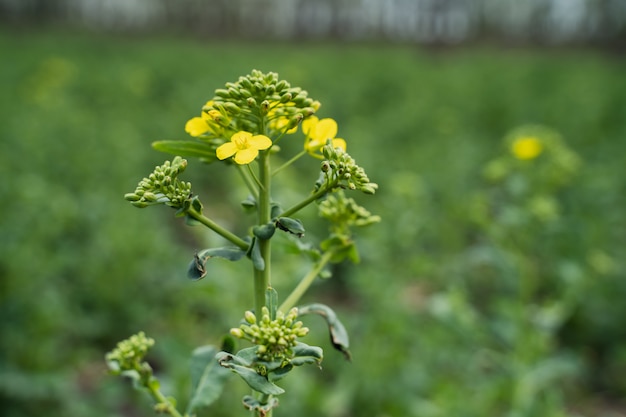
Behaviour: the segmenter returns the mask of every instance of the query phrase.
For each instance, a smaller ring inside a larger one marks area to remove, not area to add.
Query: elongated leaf
[[[255,269],[261,271],[265,270],[265,261],[262,256],[259,244],[259,239],[256,237],[254,237],[251,244],[249,255]]]
[[[276,317],[276,313],[278,305],[278,293],[274,288],[270,287],[266,289],[265,298],[265,302],[270,312],[270,319],[275,321]]]
[[[194,258],[189,265],[187,274],[190,279],[197,280],[204,278],[207,274],[206,265],[209,259],[217,257],[232,261],[236,261],[242,258],[246,253],[246,252],[237,247],[222,247],[220,248],[205,249],[194,255]]]
[[[160,141],[152,142],[152,147],[156,150],[175,155],[186,157],[197,157],[201,159],[205,162],[212,162],[216,160],[215,148],[207,144],[198,141],[182,140],[164,140]]]
[[[327,323],[329,329],[331,342],[334,348],[342,352],[347,360],[351,360],[351,355],[349,349],[349,337],[344,325],[340,322],[335,313],[331,308],[323,304],[316,303],[297,308],[299,316],[310,314],[315,314],[324,318]]]
[[[285,392],[283,389],[269,381],[266,376],[261,375],[247,365],[240,365],[243,363],[248,362],[234,355],[228,354],[221,352],[218,356],[219,364],[224,367],[230,369],[237,374],[254,390],[263,394],[270,395],[279,395]]]
[[[223,391],[223,387],[230,372],[226,369],[220,366],[216,358],[217,348],[213,346],[203,346],[194,350],[191,361],[192,396],[187,409],[186,414],[191,415],[200,408],[207,407],[217,400]]]

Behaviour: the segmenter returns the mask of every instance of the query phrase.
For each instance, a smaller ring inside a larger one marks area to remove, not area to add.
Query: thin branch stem
[[[258,194],[257,183],[254,182],[250,177],[249,172],[248,172],[244,169],[242,165],[236,164],[236,165],[241,176],[244,182],[248,188],[250,192],[255,199],[255,200],[258,199]]]
[[[183,416],[170,401],[170,400],[166,398],[160,390],[156,388],[151,384],[147,384],[146,386],[150,392],[151,395],[155,401],[159,404],[166,404],[167,409],[167,413],[174,417],[183,417]]]
[[[256,175],[249,164],[247,164],[247,167],[249,175],[251,176],[254,181],[258,186],[262,193],[265,188],[266,184],[263,183]],[[261,171],[264,168],[260,168]]]
[[[312,269],[299,283],[279,307],[278,310],[285,313],[295,305],[309,288],[315,279],[330,260],[335,252],[329,251],[323,254],[321,258]]]
[[[300,210],[329,192],[335,187],[337,183],[333,182],[324,186],[299,203],[286,210],[279,215],[281,217],[288,217],[296,213]]]
[[[188,215],[201,223],[242,249],[247,251],[250,245],[245,241],[231,232],[225,229],[216,223],[212,220],[192,208],[186,211]]]
[[[306,150],[303,150],[297,154],[278,168],[276,169],[272,172],[272,176],[274,176],[278,173],[291,165],[300,158],[306,154]]]

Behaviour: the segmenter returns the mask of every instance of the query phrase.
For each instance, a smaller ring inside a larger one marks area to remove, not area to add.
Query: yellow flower
[[[529,136],[521,137],[517,139],[513,142],[511,146],[511,150],[513,154],[517,159],[524,160],[530,160],[535,158],[540,155],[543,150],[543,146],[539,140],[535,137]]]
[[[211,129],[205,118],[201,117],[194,117],[187,122],[185,126],[185,131],[193,137],[197,137],[202,135],[210,131]]]
[[[209,132],[212,130],[209,122],[215,121],[216,117],[220,115],[219,111],[212,109],[214,103],[212,99],[204,105],[202,110],[201,117],[194,117],[187,122],[185,126],[185,131],[193,137],[197,137]]]
[[[252,133],[244,131],[236,132],[231,138],[231,141],[223,144],[216,149],[216,154],[219,160],[225,159],[234,155],[234,161],[238,164],[248,164],[256,158],[260,150],[268,149],[272,144],[271,139],[263,135],[252,135]]]
[[[346,149],[346,143],[344,139],[336,138],[338,128],[336,121],[330,118],[327,118],[319,120],[316,116],[311,116],[302,122],[302,130],[306,135],[305,146],[304,144],[305,150],[315,157],[322,158],[321,149],[326,143],[328,139],[331,139],[333,147],[340,148],[345,151]]]

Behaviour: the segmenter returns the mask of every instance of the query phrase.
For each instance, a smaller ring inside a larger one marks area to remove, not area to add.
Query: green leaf
[[[323,304],[316,303],[297,308],[299,316],[311,314],[315,314],[324,318],[327,323],[329,329],[331,342],[334,348],[342,352],[347,360],[351,360],[351,355],[349,351],[349,337],[344,325],[340,322],[335,313],[331,308]]]
[[[270,398],[267,403],[262,403],[257,399],[251,396],[247,395],[243,399],[243,403],[244,407],[250,411],[258,411],[258,415],[263,416],[268,415],[270,411],[278,406],[278,398]]]
[[[253,235],[262,240],[266,240],[270,239],[273,235],[275,231],[276,227],[273,223],[269,223],[264,225],[256,226],[253,229]]]
[[[270,320],[276,320],[276,313],[278,305],[278,296],[277,292],[274,288],[270,287],[266,289],[265,298],[265,302],[270,312]]]
[[[274,384],[267,379],[267,376],[261,375],[254,369],[250,368],[251,363],[237,355],[228,354],[224,352],[220,352],[218,355],[218,360],[220,365],[231,370],[237,374],[254,390],[263,394],[270,395],[279,395],[285,392],[282,388]]]
[[[323,359],[323,351],[321,347],[315,346],[310,346],[304,343],[298,342],[292,349],[294,354],[294,358],[289,362],[295,366],[300,366],[306,364],[315,364],[319,366]]]
[[[218,399],[222,392],[226,379],[231,373],[219,364],[216,358],[217,348],[213,346],[207,345],[195,349],[192,355],[191,363],[192,396],[185,414],[190,415],[194,414],[197,409],[208,406]]]
[[[198,157],[203,161],[209,163],[214,161],[217,159],[214,147],[202,142],[187,140],[164,140],[152,142],[153,149],[163,152],[179,156],[188,157]]]
[[[254,237],[250,246],[249,253],[252,262],[255,269],[261,271],[265,270],[265,262],[261,254],[259,243],[259,239],[256,237]]]
[[[220,248],[205,249],[194,255],[194,258],[188,267],[187,275],[190,279],[197,280],[204,278],[207,274],[206,265],[209,259],[217,257],[229,260],[230,261],[236,261],[242,258],[247,253],[238,247],[222,247]]]
[[[304,236],[305,230],[303,225],[300,220],[287,217],[278,217],[275,221],[276,227],[281,230],[289,233],[295,235],[300,238]]]

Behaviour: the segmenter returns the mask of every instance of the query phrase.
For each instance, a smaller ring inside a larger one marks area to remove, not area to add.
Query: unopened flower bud
[[[238,328],[231,328],[230,330],[230,334],[235,337],[239,338],[243,338],[244,337],[244,333],[242,329]]]
[[[254,313],[250,311],[246,311],[244,316],[247,323],[248,322],[250,324],[255,324],[256,322],[256,317]]]

